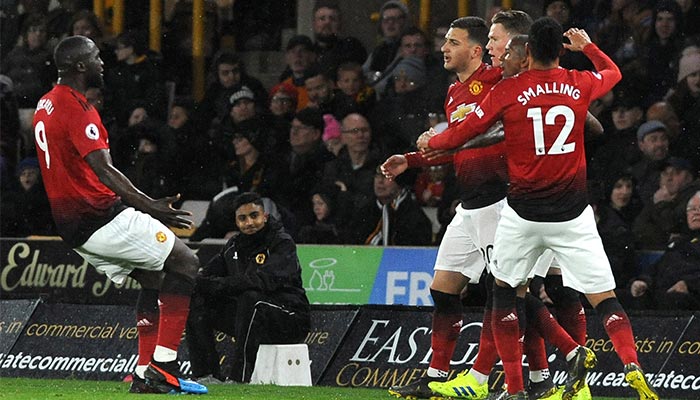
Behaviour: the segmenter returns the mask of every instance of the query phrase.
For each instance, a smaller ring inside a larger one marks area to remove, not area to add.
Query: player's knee
[[[431,296],[432,296],[435,307],[435,312],[442,314],[457,314],[462,312],[462,306],[459,295],[446,293],[434,289],[430,289]]]
[[[545,289],[549,297],[551,298],[555,305],[561,306],[580,303],[580,295],[576,290],[563,286],[562,277],[559,275],[554,275],[550,276],[547,276],[545,280]]]
[[[165,263],[164,269],[166,273],[176,273],[184,276],[192,280],[196,277],[200,263],[196,254],[188,247],[184,243],[177,241],[172,251]]]
[[[516,290],[509,286],[501,286],[497,283],[494,283],[493,288],[493,304],[494,308],[502,309],[511,308],[515,308],[516,304]]]

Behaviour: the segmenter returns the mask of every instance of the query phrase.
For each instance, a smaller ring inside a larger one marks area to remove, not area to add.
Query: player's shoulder
[[[69,87],[62,85],[56,85],[45,97],[51,100],[55,107],[59,107],[64,110],[70,111],[72,113],[80,112],[79,113],[89,112],[95,109],[93,107],[84,96]]]
[[[494,84],[502,80],[502,67],[495,67],[491,65],[487,64],[482,64],[482,67],[476,72],[475,76],[482,81],[489,82]]]

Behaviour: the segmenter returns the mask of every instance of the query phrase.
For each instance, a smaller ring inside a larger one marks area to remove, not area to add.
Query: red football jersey
[[[508,181],[504,142],[494,145],[482,148],[462,150],[456,153],[452,158],[454,164],[457,180],[461,190],[460,196],[464,207],[470,209],[479,208],[492,204],[506,196]],[[502,79],[502,69],[483,64],[464,82],[457,81],[449,87],[444,106],[448,124],[448,130],[439,135],[450,134],[450,129],[463,123],[469,114],[473,113],[477,107],[494,85]],[[446,163],[446,159],[437,160],[429,163],[417,153],[407,154],[410,166],[422,166],[431,164]]]
[[[599,72],[567,70],[560,68],[545,70],[529,70],[497,84],[472,114],[466,119],[465,123],[432,138],[429,143],[431,148],[446,149],[457,147],[476,135],[484,132],[499,119],[503,121],[510,183],[508,194],[509,205],[522,217],[529,220],[558,222],[572,219],[579,215],[587,205],[586,184],[586,163],[583,143],[584,125],[589,103],[609,91],[622,77],[616,65],[592,43],[583,49]]]
[[[107,132],[96,109],[90,104],[82,94],[65,85],[57,85],[39,100],[33,121],[36,148],[43,180],[56,224],[60,234],[66,242],[74,247],[85,242],[94,231],[113,218],[115,204],[119,202],[119,197],[100,181],[87,162],[84,157],[92,151],[109,148]]]

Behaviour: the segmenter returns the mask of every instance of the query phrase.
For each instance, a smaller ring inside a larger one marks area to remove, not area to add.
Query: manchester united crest
[[[256,255],[255,259],[256,263],[260,265],[264,264],[264,263],[266,259],[266,255],[262,253]]]
[[[480,81],[476,80],[469,83],[469,90],[472,95],[477,95],[481,93],[483,89],[483,83]]]
[[[164,243],[167,239],[167,237],[165,233],[161,231],[160,231],[156,233],[156,240],[160,243]]]

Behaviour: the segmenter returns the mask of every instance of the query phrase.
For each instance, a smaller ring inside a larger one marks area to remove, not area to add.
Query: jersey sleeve
[[[432,137],[429,142],[429,146],[433,149],[444,150],[453,149],[461,146],[469,140],[487,131],[494,123],[500,119],[500,105],[497,100],[498,87],[501,85],[496,85],[486,96],[473,112],[470,113],[463,122],[448,128],[440,134]]]
[[[109,148],[107,132],[102,123],[98,113],[91,106],[87,106],[78,101],[70,104],[70,111],[66,114],[71,116],[66,122],[68,126],[69,130],[70,139],[80,155],[83,158],[92,151]]]
[[[406,158],[409,168],[423,167],[430,166],[434,166],[452,163],[453,161],[453,155],[447,155],[439,157],[438,158],[429,160],[424,157],[421,152],[411,152],[403,154]]]
[[[597,72],[586,72],[591,78],[591,100],[599,98],[611,90],[622,78],[621,72],[618,67],[603,51],[598,48],[595,44],[591,43],[584,47],[583,52],[592,62]]]

